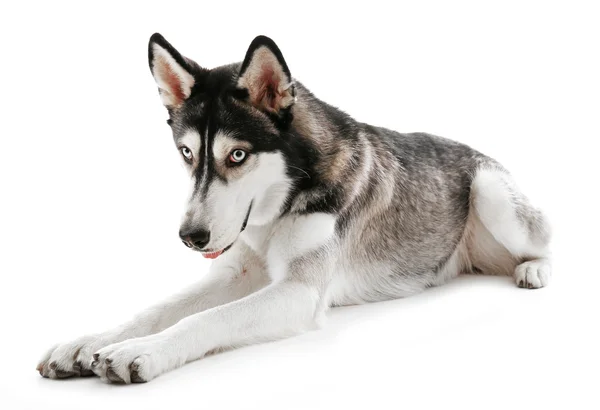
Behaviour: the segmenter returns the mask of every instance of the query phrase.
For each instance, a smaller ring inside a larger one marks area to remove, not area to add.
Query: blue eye
[[[182,154],[186,160],[186,161],[191,162],[193,158],[193,155],[190,149],[184,146],[180,149]]]
[[[246,152],[240,149],[235,149],[237,150],[232,151],[228,158],[230,162],[235,163],[240,163],[245,160],[247,156]]]

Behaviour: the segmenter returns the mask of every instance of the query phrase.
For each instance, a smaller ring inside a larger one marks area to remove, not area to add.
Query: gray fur
[[[289,104],[266,112],[264,106],[255,104],[253,95],[245,100],[228,96],[227,90],[246,83],[242,67],[252,67],[254,75],[268,59],[253,67],[253,48],[252,44],[244,63],[227,65],[211,70],[201,69],[204,92],[170,113],[176,142],[184,131],[194,127],[202,137],[202,146],[211,146],[220,130],[252,144],[259,142],[270,152],[280,152],[285,159],[290,180],[288,196],[282,208],[266,231],[277,231],[279,222],[299,214],[328,213],[336,219],[336,238],[309,256],[304,255],[287,268],[311,265],[310,257],[331,263],[358,283],[356,295],[333,298],[333,304],[380,300],[409,295],[429,286],[441,284],[461,272],[479,271],[505,274],[513,271],[518,263],[546,255],[550,235],[548,222],[540,211],[532,207],[516,186],[505,169],[494,160],[461,143],[425,133],[406,134],[358,122],[345,113],[318,99],[301,83],[294,79],[290,86],[295,99]],[[495,195],[500,195],[507,208],[503,213],[514,215],[515,233],[526,232],[531,245],[512,245],[504,232],[495,232],[493,203]],[[481,195],[471,192],[480,170],[494,170],[494,192],[488,193],[480,186]],[[217,215],[221,208],[198,202],[190,204],[190,208],[208,215]],[[271,69],[285,79],[289,71],[280,55]],[[210,185],[206,167],[195,171],[195,178]],[[256,44],[269,47],[276,56],[279,52],[273,42],[264,38]],[[325,272],[324,284],[336,281],[336,275]],[[474,202],[482,204],[483,220],[475,209]],[[192,60],[187,60],[193,71],[200,69]],[[220,124],[211,130],[202,124]],[[290,123],[277,122],[288,115]],[[251,214],[249,224],[254,225]]]

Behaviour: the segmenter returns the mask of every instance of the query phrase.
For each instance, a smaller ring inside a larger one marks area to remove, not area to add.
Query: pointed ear
[[[290,72],[279,48],[270,38],[263,36],[258,36],[252,42],[247,52],[238,77],[237,87],[247,91],[249,99],[252,105],[266,112],[279,115],[280,111],[291,107],[295,100],[295,91]]]
[[[159,88],[159,92],[163,103],[168,109],[174,109],[179,108],[190,95],[197,80],[195,77],[196,72],[201,70],[197,64],[183,56],[165,40],[163,36],[158,33],[154,33],[150,39],[148,49],[148,54],[150,69]]]

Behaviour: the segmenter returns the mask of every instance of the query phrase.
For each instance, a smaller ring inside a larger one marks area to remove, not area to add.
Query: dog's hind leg
[[[474,176],[471,192],[470,242],[471,260],[474,266],[483,268],[491,273],[513,273],[518,287],[539,288],[547,285],[550,277],[551,267],[549,256],[550,226],[545,216],[530,204],[528,199],[520,192],[508,172],[496,166],[478,168]]]

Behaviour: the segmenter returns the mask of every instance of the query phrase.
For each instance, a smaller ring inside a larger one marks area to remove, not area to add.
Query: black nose
[[[195,247],[201,249],[207,245],[210,240],[210,232],[205,230],[199,230],[195,231],[180,231],[179,233],[180,237],[185,245],[190,248]]]

